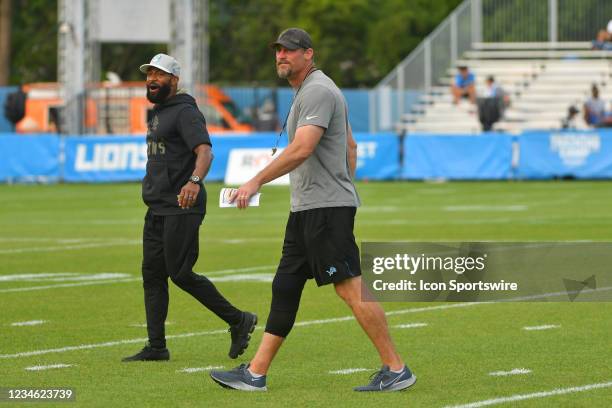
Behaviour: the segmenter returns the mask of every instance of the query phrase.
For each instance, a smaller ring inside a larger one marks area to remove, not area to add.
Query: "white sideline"
[[[74,366],[73,364],[52,364],[54,365],[38,366],[34,366],[26,367],[25,370],[30,371],[39,371],[51,369],[62,368],[66,368]]]
[[[558,325],[550,324],[549,325],[533,326],[527,326],[523,327],[523,330],[530,331],[548,330],[549,329],[559,328],[562,326]]]
[[[509,371],[502,371],[490,372],[489,375],[492,376],[506,376],[513,375],[528,374],[532,372],[532,370],[524,368],[517,368]]]
[[[503,397],[458,405],[446,406],[443,408],[476,408],[512,402],[538,398],[542,398],[559,395],[588,391],[588,390],[611,387],[612,385],[612,381],[610,382],[598,383],[581,386],[560,389],[556,389],[549,391],[538,392],[529,394],[518,394],[507,397]]]

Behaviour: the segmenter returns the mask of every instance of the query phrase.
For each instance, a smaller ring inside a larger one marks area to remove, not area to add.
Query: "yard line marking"
[[[428,326],[428,323],[410,323],[406,324],[399,324],[392,327],[396,328],[400,328],[402,329],[409,328],[415,328]]]
[[[205,367],[186,368],[179,370],[175,371],[177,372],[188,373],[194,373],[198,372],[207,371],[218,369],[222,369],[225,367],[223,366],[207,366]]]
[[[42,320],[30,320],[32,321],[15,322],[10,324],[10,325],[15,327],[24,326],[31,326],[40,325],[45,323],[48,321]]]
[[[4,289],[0,289],[0,293],[20,292],[41,290],[48,289],[86,286],[102,284],[106,284],[141,281],[140,277],[130,278],[111,280],[102,280],[73,283],[50,285],[45,285],[29,287],[24,287]],[[263,266],[229,269],[207,272],[197,272],[207,276],[218,276],[234,274],[241,272],[255,271],[276,268],[278,265],[263,265]],[[268,282],[268,277],[258,276],[251,280]],[[4,275],[8,278],[4,280],[10,280],[8,277],[20,275]],[[28,274],[28,276],[38,276],[35,274]],[[238,280],[248,280],[244,278],[238,278]],[[0,281],[1,281],[4,276],[0,276]],[[49,276],[50,274],[39,274]]]
[[[106,280],[120,278],[129,278],[131,275],[124,273],[119,273],[104,272],[100,273],[89,274],[71,273],[60,273],[22,274],[6,275],[0,276],[0,282],[13,281],[27,281],[31,282],[42,281],[53,281],[57,282],[72,281],[85,281]]]
[[[25,370],[30,371],[40,371],[44,370],[62,368],[66,368],[74,366],[73,364],[52,364],[54,365],[38,366],[34,366],[26,367]]]
[[[79,350],[90,349],[143,342],[147,342],[148,338],[141,338],[139,339],[131,339],[107,342],[65,347],[60,348],[23,352],[12,354],[0,354],[0,359],[15,358],[54,353],[58,353]],[[386,312],[387,316],[397,315],[430,311],[467,307],[481,305],[494,304],[499,302],[473,302],[469,303],[460,303],[418,308],[398,310]],[[353,315],[341,317],[297,322],[293,326],[307,326],[355,320]],[[180,338],[227,333],[227,329],[220,329],[211,331],[187,333],[175,335],[166,336],[168,339],[173,338]],[[541,298],[559,296],[558,292],[551,294],[547,294],[539,295]],[[592,290],[594,291],[607,290],[611,290],[612,287],[605,287]],[[260,325],[256,329],[261,330]]]
[[[58,288],[75,287],[95,285],[105,284],[109,284],[125,282],[131,282],[140,281],[142,278],[131,278],[129,279],[111,280],[107,280],[91,281],[74,283],[60,284],[48,285],[29,287],[25,287],[4,289],[0,289],[0,293],[20,292],[41,290]]]
[[[487,212],[496,211],[504,212],[525,211],[529,208],[525,205],[455,205],[453,206],[447,206],[443,207],[443,210],[448,212],[469,211],[483,211]]]
[[[546,330],[550,329],[559,328],[562,326],[558,325],[554,325],[550,324],[552,325],[531,326],[527,326],[523,327],[523,330],[530,331]]]
[[[0,275],[0,282],[14,281],[25,280],[37,279],[53,277],[62,277],[73,276],[77,273],[44,273],[36,274],[32,273],[30,274],[20,274]]]
[[[490,372],[489,375],[492,376],[508,376],[513,375],[528,374],[532,372],[532,370],[524,368],[517,368],[509,371],[502,371]]]
[[[0,250],[0,254],[13,254],[17,253],[40,252],[54,252],[72,250],[95,248],[104,247],[123,245],[138,245],[142,244],[142,240],[119,240],[117,241],[94,243],[87,243],[81,244],[60,246],[38,247],[15,248],[11,249]]]
[[[32,351],[0,355],[0,359],[27,357],[55,353],[59,353],[71,351],[92,349],[106,347],[128,344],[139,343],[148,341],[148,338],[140,338],[136,339],[131,339],[92,344],[88,344],[76,346],[71,346],[59,348]],[[226,328],[221,330],[215,330],[209,331],[188,333],[173,335],[167,335],[166,338],[171,339],[208,335],[224,334],[228,333]]]
[[[363,368],[347,368],[349,369],[344,369],[331,371],[327,372],[330,374],[339,375],[345,375],[359,372],[370,371],[374,371],[373,369]]]
[[[542,398],[559,395],[563,395],[572,393],[588,391],[590,390],[603,388],[612,387],[612,381],[608,382],[598,383],[568,388],[556,389],[549,391],[538,392],[529,394],[521,394],[480,401],[459,405],[446,406],[443,408],[476,408],[512,402],[538,398]]]
[[[147,323],[136,323],[134,324],[130,324],[129,327],[144,328],[148,327],[147,326]],[[175,323],[171,321],[167,321],[166,320],[165,325],[172,325]]]

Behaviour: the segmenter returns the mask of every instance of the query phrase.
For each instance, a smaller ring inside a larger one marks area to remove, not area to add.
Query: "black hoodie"
[[[182,93],[174,96],[162,103],[155,105],[148,127],[147,138],[147,154],[148,158],[145,176],[142,183],[142,195],[144,203],[157,215],[204,214],[206,206],[206,192],[202,183],[194,208],[186,209],[181,209],[178,204],[177,197],[182,187],[186,184],[194,169],[196,156],[192,149],[201,144],[211,144],[204,117],[198,108],[194,98],[187,94]]]

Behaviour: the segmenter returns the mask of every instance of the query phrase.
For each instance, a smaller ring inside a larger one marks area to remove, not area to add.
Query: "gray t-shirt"
[[[360,207],[360,201],[351,178],[347,153],[348,122],[346,102],[340,90],[331,79],[318,69],[307,76],[297,94],[287,120],[287,129],[290,141],[293,141],[297,128],[307,125],[315,125],[326,129],[311,156],[290,173],[291,195],[291,211],[295,212],[317,208],[334,207]]]

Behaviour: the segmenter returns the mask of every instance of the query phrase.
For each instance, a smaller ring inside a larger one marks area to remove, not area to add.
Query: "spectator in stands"
[[[453,96],[453,102],[456,106],[461,98],[468,98],[472,104],[476,104],[476,99],[475,78],[474,74],[470,72],[467,66],[458,66],[458,73],[455,78],[455,80],[451,87],[451,91]]]
[[[591,126],[597,126],[605,121],[606,116],[605,109],[605,103],[599,96],[599,90],[596,84],[593,84],[591,90],[591,96],[586,102],[583,109],[584,119],[587,124]]]
[[[598,50],[612,50],[612,20],[610,20],[607,25],[606,29],[601,29],[598,33],[596,39],[592,41],[592,48]]]
[[[483,131],[490,131],[493,124],[502,118],[506,107],[509,105],[509,97],[505,92],[501,86],[497,85],[493,76],[488,76],[485,82],[485,90],[481,94],[477,101],[479,121],[480,121],[483,127]]]
[[[576,128],[576,117],[579,112],[577,108],[574,106],[570,106],[568,110],[568,112],[567,117],[562,120],[561,125],[562,129],[567,130],[575,130]]]

